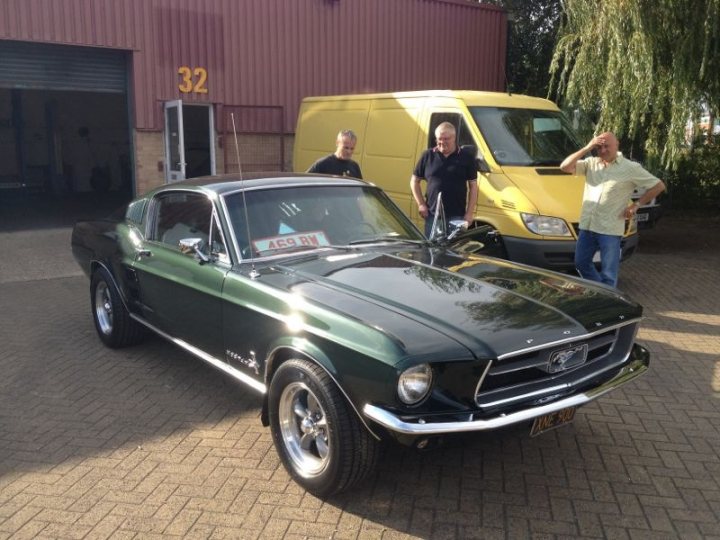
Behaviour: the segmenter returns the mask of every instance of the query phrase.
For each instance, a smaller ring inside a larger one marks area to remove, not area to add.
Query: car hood
[[[267,283],[300,295],[306,300],[352,317],[386,333],[402,343],[409,356],[443,349],[439,342],[454,341],[478,357],[497,357],[523,349],[568,339],[622,323],[641,316],[642,308],[617,291],[582,280],[489,257],[461,256],[444,250],[410,249],[406,251],[363,251],[319,257],[301,257],[281,265],[275,265],[261,278]]]

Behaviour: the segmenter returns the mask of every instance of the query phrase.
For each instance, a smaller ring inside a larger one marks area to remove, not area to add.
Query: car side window
[[[461,114],[448,112],[438,112],[431,115],[428,137],[428,148],[436,147],[435,130],[442,122],[449,122],[455,126],[457,135],[456,140],[458,146],[461,147],[466,145],[477,146],[468,127]]]
[[[210,236],[210,230],[213,213],[212,203],[207,197],[201,194],[180,191],[162,193],[156,197],[153,207],[154,218],[149,239],[160,242],[180,251],[179,240],[194,238],[202,240],[203,246],[207,246]]]

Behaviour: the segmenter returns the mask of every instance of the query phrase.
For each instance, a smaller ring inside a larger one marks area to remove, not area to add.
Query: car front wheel
[[[91,281],[91,308],[96,329],[99,336],[105,345],[114,348],[123,347],[138,343],[144,335],[144,328],[131,318],[108,272],[101,267],[93,273]]]
[[[328,374],[317,365],[303,359],[292,359],[282,364],[271,381],[269,392],[269,405],[270,425],[274,443],[285,467],[296,482],[315,495],[325,497],[349,488],[364,479],[375,467],[380,449],[380,444],[362,424]]]

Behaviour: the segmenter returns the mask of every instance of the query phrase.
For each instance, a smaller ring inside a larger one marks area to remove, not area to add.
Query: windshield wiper
[[[268,249],[258,252],[258,256],[264,257],[267,256],[271,256],[281,254],[291,254],[314,250],[332,249],[346,251],[350,249],[348,245],[341,245],[329,244],[327,245],[302,245],[282,247]]]
[[[367,244],[383,242],[404,243],[408,243],[416,245],[426,245],[428,240],[418,240],[399,237],[391,234],[389,235],[379,235],[372,237],[356,239],[349,242],[348,245],[352,245]]]
[[[330,247],[330,246],[302,245],[298,245],[294,246],[278,247],[276,248],[266,249],[259,252],[259,256],[269,256],[278,254],[293,253]]]

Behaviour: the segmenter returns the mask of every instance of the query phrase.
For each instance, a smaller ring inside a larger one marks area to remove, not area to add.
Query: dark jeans
[[[607,235],[585,230],[580,230],[575,253],[575,264],[578,271],[583,278],[607,284],[616,287],[618,278],[621,250],[621,236]],[[598,250],[600,254],[600,271],[599,273],[592,258]]]

